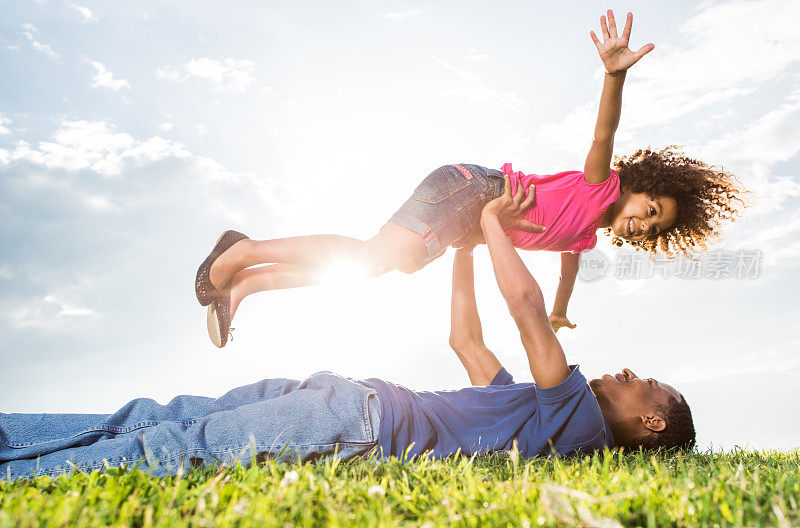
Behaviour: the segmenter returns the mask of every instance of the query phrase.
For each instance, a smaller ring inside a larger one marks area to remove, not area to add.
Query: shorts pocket
[[[414,190],[414,199],[424,203],[437,204],[445,200],[461,190],[470,186],[475,179],[469,180],[457,169],[451,165],[447,165],[437,169],[427,176],[419,186]]]

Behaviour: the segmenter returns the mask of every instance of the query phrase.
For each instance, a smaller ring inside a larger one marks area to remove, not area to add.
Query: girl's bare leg
[[[278,263],[269,265],[242,270],[234,276],[231,287],[230,308],[231,320],[235,314],[242,300],[251,294],[263,291],[301,287],[318,283],[320,274],[312,268],[291,264]]]
[[[246,239],[238,242],[217,258],[210,270],[210,280],[215,287],[221,288],[238,273],[252,266],[270,263],[292,264],[297,268],[280,268],[267,272],[263,279],[268,282],[253,284],[287,284],[281,288],[304,286],[315,282],[292,285],[298,279],[301,268],[318,271],[335,260],[348,259],[360,263],[371,276],[377,276],[395,269],[411,272],[418,257],[427,251],[421,238],[414,232],[390,221],[374,237],[365,241],[338,235],[315,235],[260,241]],[[277,274],[282,274],[292,269],[291,273],[279,279]]]

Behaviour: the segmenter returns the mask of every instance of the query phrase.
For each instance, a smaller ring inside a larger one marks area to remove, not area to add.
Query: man
[[[541,291],[503,231],[503,225],[520,214],[522,192],[513,197],[507,180],[505,194],[485,207],[480,222],[491,257],[498,286],[519,329],[535,383],[515,383],[483,341],[474,293],[472,262],[468,247],[457,251],[454,268],[450,342],[465,367],[474,386],[455,391],[419,392],[377,379],[352,380],[322,371],[303,381],[272,379],[237,388],[217,399],[182,395],[163,406],[149,399],[135,399],[114,414],[0,414],[0,479],[47,474],[56,475],[75,467],[87,471],[134,461],[157,475],[168,474],[184,466],[209,464],[237,459],[247,464],[254,458],[309,459],[336,454],[344,458],[364,454],[376,447],[385,456],[410,456],[429,451],[435,456],[509,449],[516,443],[524,456],[591,451],[606,447],[689,447],[695,442],[691,414],[682,396],[667,384],[637,378],[630,370],[587,383],[577,366],[570,367],[548,319]]]
[[[376,379],[364,380],[376,388],[384,407],[378,444],[385,455],[417,454],[429,450],[436,456],[448,455],[459,449],[466,454],[509,448],[516,442],[521,453],[528,456],[598,450],[606,446],[657,448],[690,447],[694,444],[695,433],[689,408],[684,399],[674,388],[653,379],[641,380],[629,369],[588,383],[577,367],[569,367],[562,349],[551,326],[540,289],[507,237],[503,227],[518,221],[524,206],[524,192],[511,193],[511,187],[506,176],[505,194],[485,206],[481,218],[481,229],[489,250],[498,286],[517,325],[535,383],[515,383],[484,343],[475,298],[472,260],[468,248],[458,249],[454,260],[450,343],[465,367],[472,383],[477,386],[457,391],[417,392]]]

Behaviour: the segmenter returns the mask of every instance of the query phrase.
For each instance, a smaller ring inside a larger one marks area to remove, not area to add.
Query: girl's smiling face
[[[623,190],[618,198],[609,208],[604,224],[612,229],[614,235],[629,241],[639,241],[649,237],[655,236],[672,226],[677,218],[677,203],[673,198],[665,196],[657,197],[652,197],[639,193],[634,194]]]

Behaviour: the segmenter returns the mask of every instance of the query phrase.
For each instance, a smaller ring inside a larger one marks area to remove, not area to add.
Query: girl
[[[706,241],[716,236],[720,219],[733,219],[740,191],[733,177],[702,162],[684,156],[672,146],[659,151],[645,149],[615,161],[615,169],[610,169],[615,131],[619,123],[622,89],[627,70],[655,47],[649,43],[633,53],[628,47],[633,17],[630,12],[620,37],[611,10],[600,18],[603,40],[589,32],[606,70],[593,140],[582,172],[570,171],[544,176],[514,172],[510,163],[497,170],[470,164],[446,165],[432,172],[374,237],[365,241],[337,235],[318,235],[260,241],[254,241],[235,231],[226,231],[198,270],[195,284],[198,301],[208,307],[208,333],[217,347],[226,345],[232,317],[245,296],[260,291],[305,286],[318,282],[320,269],[332,260],[344,257],[356,259],[374,276],[397,269],[411,274],[444,253],[448,246],[459,247],[481,241],[480,214],[487,202],[501,197],[505,208],[502,220],[512,244],[521,249],[558,251],[562,253],[562,272],[550,321],[555,331],[563,326],[575,328],[565,314],[578,269],[580,253],[596,246],[596,230],[605,228],[618,246],[626,243],[647,251],[660,251],[668,255],[706,248]],[[247,269],[267,262],[272,265]]]

